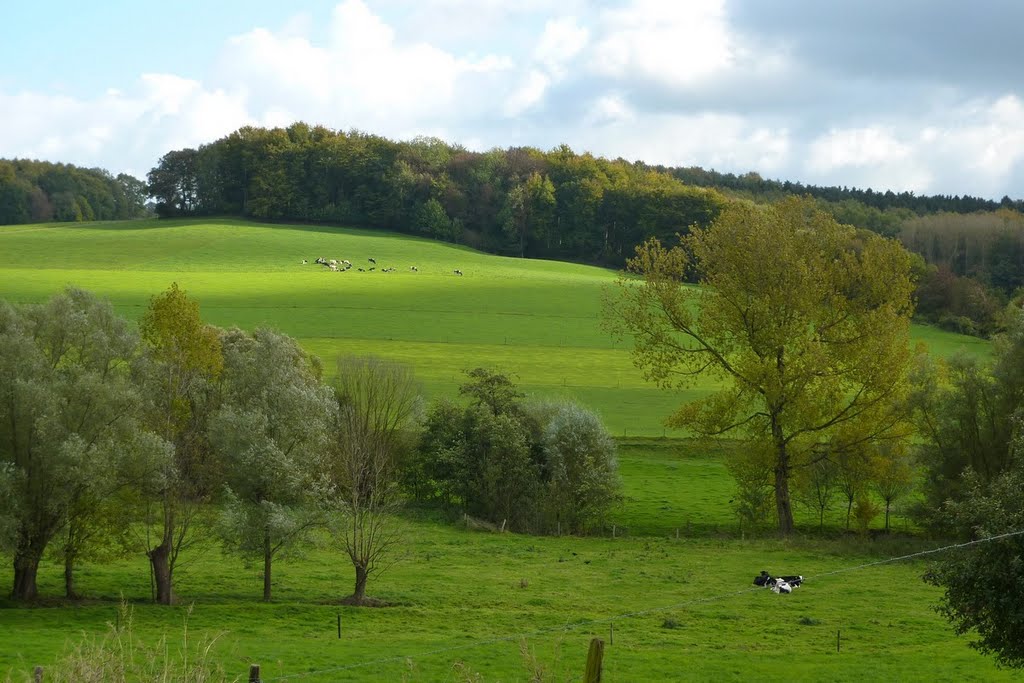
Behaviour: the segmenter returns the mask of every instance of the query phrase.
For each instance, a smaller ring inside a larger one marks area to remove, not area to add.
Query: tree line
[[[943,212],[964,214],[995,211],[1002,207],[1020,211],[1024,210],[1024,200],[1015,200],[1006,195],[999,202],[969,195],[918,195],[911,191],[895,192],[891,190],[879,191],[841,186],[819,186],[797,182],[766,179],[754,171],[741,174],[723,173],[698,167],[666,167],[655,164],[654,169],[665,171],[691,185],[729,190],[763,202],[777,201],[789,195],[807,195],[834,204],[859,205],[898,217],[904,211],[917,215]]]
[[[716,191],[688,186],[668,175],[628,162],[575,153],[564,145],[547,153],[527,146],[476,153],[431,137],[399,142],[357,131],[345,132],[299,123],[283,128],[268,129],[247,127],[199,148],[167,152],[148,176],[150,192],[161,216],[241,215],[258,219],[328,222],[392,230],[462,243],[494,253],[620,265],[638,242],[650,235],[669,236],[693,224],[707,225],[723,206],[723,197]]]
[[[565,145],[546,152],[528,146],[473,152],[432,137],[398,142],[357,131],[343,132],[298,122],[282,129],[246,127],[204,146],[167,152],[147,177],[160,216],[242,215],[261,220],[339,223],[427,236],[501,254],[566,260],[621,267],[636,245],[651,237],[665,240],[711,224],[729,202],[744,201],[766,204],[789,196],[806,195],[842,223],[900,240],[926,261],[918,269],[918,318],[950,330],[983,337],[1002,328],[1002,309],[1024,281],[1024,237],[1019,202],[1005,198],[999,203],[968,196],[946,197],[816,186],[765,180],[754,172],[738,176],[693,168],[671,168],[577,154]]]
[[[594,530],[620,495],[613,443],[594,414],[572,403],[525,403],[509,377],[483,368],[469,372],[462,392],[473,400],[463,408],[444,400],[426,408],[410,369],[372,357],[340,357],[335,378],[324,380],[321,364],[288,336],[263,327],[251,332],[211,327],[201,320],[198,303],[174,285],[152,299],[137,327],[115,314],[109,303],[72,287],[43,304],[13,305],[0,300],[0,547],[13,553],[13,598],[30,601],[37,596],[37,570],[46,556],[63,564],[66,597],[77,598],[76,567],[82,559],[100,559],[133,552],[148,557],[154,601],[168,605],[174,601],[174,573],[194,544],[215,536],[227,552],[263,566],[263,599],[271,600],[273,562],[308,543],[312,534],[325,534],[351,562],[355,575],[351,604],[367,604],[366,581],[394,561],[402,536],[396,512],[404,501],[432,502],[506,529],[539,533]]]
[[[68,164],[22,159],[0,159],[0,225],[47,222],[71,222],[132,219],[146,216],[149,191],[145,182],[125,173],[114,176],[104,169],[95,168],[87,169]]]

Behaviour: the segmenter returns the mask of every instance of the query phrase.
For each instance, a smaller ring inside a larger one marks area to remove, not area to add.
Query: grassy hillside
[[[705,386],[678,393],[660,392],[642,381],[626,350],[615,346],[599,326],[600,293],[616,277],[613,271],[567,263],[499,257],[448,244],[373,231],[302,226],[262,225],[230,220],[205,221],[191,220],[0,227],[0,297],[15,301],[40,301],[71,283],[109,297],[123,314],[137,318],[151,297],[175,281],[200,301],[204,318],[217,326],[272,326],[298,338],[304,347],[322,358],[329,373],[338,353],[372,353],[412,363],[428,394],[454,393],[464,370],[486,364],[514,374],[527,393],[572,396],[598,410],[616,435],[662,435],[661,421],[676,405],[709,389]],[[943,356],[959,348],[987,354],[985,341],[920,327],[914,334]],[[317,256],[350,260],[356,267],[345,273],[333,273],[312,263]],[[369,257],[377,260],[375,272],[357,272],[357,267],[370,268]],[[379,272],[389,266],[397,272]]]
[[[605,653],[605,680],[1008,680],[1013,677],[969,649],[933,609],[940,592],[922,582],[923,562],[857,566],[922,548],[920,539],[799,538],[789,541],[739,539],[728,501],[733,489],[718,446],[654,439],[623,440],[619,454],[626,502],[613,516],[617,538],[554,538],[473,532],[437,520],[410,518],[400,564],[370,585],[369,593],[394,604],[384,609],[355,609],[335,604],[351,590],[352,566],[327,540],[298,558],[275,563],[274,603],[260,604],[260,571],[220,552],[211,541],[185,555],[176,576],[180,608],[151,606],[147,562],[141,551],[119,561],[82,563],[77,585],[90,599],[67,606],[56,600],[31,609],[0,600],[0,679],[22,680],[36,663],[49,667],[67,644],[102,633],[115,619],[121,596],[135,604],[134,636],[154,645],[166,633],[171,657],[178,653],[188,604],[190,643],[218,637],[211,656],[232,676],[244,676],[251,661],[262,664],[264,681],[286,676],[309,681],[362,680],[530,680],[522,647],[557,681],[579,680],[590,636],[614,636]],[[500,258],[445,244],[355,230],[190,221],[24,227],[0,228],[0,297],[16,301],[41,301],[70,282],[110,297],[121,312],[137,318],[152,295],[176,281],[201,301],[204,318],[220,326],[268,324],[295,336],[326,363],[339,352],[375,353],[412,363],[429,393],[454,393],[463,369],[488,364],[514,373],[528,393],[571,395],[599,409],[616,435],[661,435],[660,419],[686,396],[661,393],[643,383],[624,349],[615,347],[598,327],[599,293],[616,275],[604,270],[560,263]],[[790,597],[751,588],[751,579],[761,570],[816,576]],[[987,354],[985,342],[917,328],[913,334],[943,355],[962,347]],[[320,255],[398,271],[333,273],[300,262]],[[39,569],[41,595],[61,595],[63,567],[48,558]],[[11,558],[0,554],[0,596],[11,583]],[[801,534],[815,525],[811,513],[798,512]],[[841,524],[838,511],[828,520],[834,532]],[[842,651],[836,654],[836,630],[842,631]],[[343,619],[343,638],[337,639],[336,618]]]

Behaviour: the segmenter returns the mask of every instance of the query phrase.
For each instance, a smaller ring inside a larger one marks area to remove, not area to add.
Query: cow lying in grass
[[[787,594],[791,593],[793,589],[800,586],[803,581],[802,575],[792,575],[776,577],[772,577],[766,572],[762,570],[759,576],[755,577],[753,581],[754,585],[768,588],[776,593],[783,594]]]

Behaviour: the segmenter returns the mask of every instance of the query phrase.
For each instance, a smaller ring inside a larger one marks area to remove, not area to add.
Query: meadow
[[[684,392],[660,392],[643,382],[628,355],[599,329],[600,294],[616,273],[579,265],[495,257],[443,243],[358,230],[253,224],[221,220],[0,228],[0,298],[40,302],[69,283],[109,297],[121,313],[136,319],[152,296],[176,281],[200,301],[204,318],[217,325],[270,325],[296,337],[330,367],[338,353],[371,353],[412,363],[429,396],[455,395],[463,370],[485,364],[512,373],[527,394],[571,396],[598,410],[618,439],[625,500],[611,520],[616,537],[540,537],[469,530],[435,512],[412,510],[403,517],[406,538],[399,564],[369,584],[369,593],[392,604],[379,609],[339,606],[352,587],[352,565],[327,539],[299,557],[275,564],[274,602],[260,603],[260,569],[223,555],[212,541],[189,551],[176,575],[177,608],[152,606],[145,555],[82,564],[77,584],[88,599],[70,605],[50,597],[39,606],[23,607],[0,598],[0,679],[25,680],[34,665],[50,666],[70,644],[103,634],[118,618],[121,598],[131,604],[134,637],[153,644],[165,633],[169,657],[181,651],[185,618],[192,644],[216,638],[209,655],[231,677],[244,677],[250,662],[261,663],[264,680],[518,681],[543,668],[548,680],[579,680],[591,636],[606,638],[605,681],[690,680],[1009,680],[1013,677],[970,649],[934,609],[940,592],[920,579],[928,564],[922,559],[862,566],[934,546],[907,533],[861,538],[843,533],[840,513],[832,511],[825,534],[814,534],[815,516],[801,509],[797,536],[786,541],[741,533],[728,502],[733,488],[721,456],[731,445],[662,438],[662,419],[677,403],[714,387],[706,385]],[[988,352],[986,342],[915,326],[914,335],[937,354]],[[793,595],[779,596],[750,584],[761,569],[810,577]],[[40,595],[62,595],[62,566],[47,560],[39,570]],[[378,271],[333,273],[311,263],[318,256],[350,260],[363,268],[375,257]],[[0,556],[0,591],[11,583],[10,556]],[[895,529],[907,529],[906,519],[896,516]]]
[[[726,499],[731,484],[718,452],[689,441],[653,439],[622,443],[620,460],[628,500],[615,515],[616,537],[536,537],[471,530],[430,513],[412,511],[405,519],[405,543],[398,564],[370,584],[370,593],[393,604],[384,608],[353,608],[336,604],[351,591],[352,569],[341,551],[326,540],[303,555],[275,565],[275,601],[262,604],[260,572],[208,543],[188,553],[176,578],[180,605],[170,609],[146,603],[150,592],[145,556],[82,565],[78,585],[90,598],[72,606],[55,599],[31,609],[0,600],[0,679],[23,680],[34,665],[51,666],[60,653],[87,634],[101,634],[118,621],[119,599],[130,601],[133,614],[133,637],[153,645],[165,634],[172,658],[183,648],[183,624],[187,617],[189,641],[199,644],[216,637],[209,658],[232,677],[245,675],[250,662],[260,663],[264,680],[521,681],[542,667],[550,681],[580,680],[590,637],[604,637],[606,681],[703,680],[1012,680],[1014,676],[968,648],[934,609],[939,591],[922,583],[923,559],[861,566],[932,547],[931,543],[903,535],[873,540],[842,536],[834,526],[825,537],[802,534],[788,541],[738,536]],[[780,596],[750,584],[761,569],[810,577],[792,595]],[[51,597],[61,595],[62,567],[47,561],[40,570],[40,592]],[[337,637],[337,616],[342,616],[342,638]],[[801,527],[812,523],[805,511]]]
[[[600,327],[601,294],[616,280],[615,271],[560,262],[499,257],[445,243],[373,231],[323,227],[255,224],[235,220],[114,222],[79,225],[35,225],[0,227],[0,297],[13,302],[42,301],[70,283],[110,299],[121,314],[137,319],[152,297],[176,282],[200,302],[203,318],[214,325],[247,328],[266,324],[292,336],[323,361],[329,375],[339,354],[374,354],[412,364],[427,396],[455,395],[467,369],[485,365],[511,374],[527,394],[569,396],[599,411],[612,434],[619,436],[666,436],[662,421],[676,406],[715,388],[707,382],[681,391],[661,391],[644,382],[623,344],[614,342]],[[915,325],[913,336],[944,357],[960,348],[987,354],[987,342]],[[335,274],[312,262],[318,256],[351,260],[354,269]],[[376,271],[357,272],[370,267],[369,258],[376,259]]]

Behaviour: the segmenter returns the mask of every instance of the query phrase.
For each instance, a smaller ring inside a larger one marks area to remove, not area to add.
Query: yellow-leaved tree
[[[841,225],[807,198],[789,198],[766,207],[737,201],[726,207],[710,228],[694,228],[670,248],[653,239],[638,246],[616,288],[605,297],[604,324],[615,337],[633,339],[633,360],[647,379],[665,388],[692,386],[695,382],[722,387],[705,398],[681,406],[665,423],[704,436],[741,432],[751,443],[751,452],[762,453],[773,480],[779,532],[788,535],[794,527],[790,485],[794,470],[870,441],[905,436],[905,396],[910,359],[909,330],[913,288],[910,256],[897,242]],[[700,287],[686,284],[686,277],[698,277]]]

